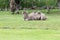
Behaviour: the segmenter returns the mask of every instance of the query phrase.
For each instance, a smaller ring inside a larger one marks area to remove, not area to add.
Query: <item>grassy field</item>
[[[50,14],[46,14],[46,11],[42,10],[46,15],[49,18],[46,20],[45,21],[42,21],[40,20],[38,21],[38,20],[35,20],[35,21],[25,21],[23,20],[23,17],[21,12],[22,12],[22,10],[20,11],[20,14],[18,15],[17,14],[13,15],[9,11],[2,11],[0,12],[0,28],[13,28],[13,29],[19,29],[21,28],[24,29],[24,28],[28,28],[31,29],[34,28],[35,29],[35,28],[39,28],[39,29],[53,29],[54,30],[54,29],[57,30],[57,29],[60,29],[60,12],[58,12],[57,10],[55,11],[55,12],[51,12]],[[31,12],[31,10],[28,11],[28,12]],[[53,10],[54,11],[54,10]],[[57,12],[56,11],[57,11]]]
[[[55,30],[46,30],[34,29],[13,29],[15,30],[11,29],[0,29],[0,40],[60,40],[60,31],[58,30],[59,31]]]
[[[9,12],[11,11],[0,11],[0,40],[60,40],[60,11],[58,10],[52,10],[50,14],[46,14],[46,10],[40,10],[43,12],[47,15],[48,19],[44,21],[39,20],[38,22],[38,20],[32,21],[24,21],[23,18],[22,13],[21,15],[22,11],[21,9],[19,16],[18,14],[15,14],[13,15]],[[33,10],[28,10],[28,12],[31,12]]]

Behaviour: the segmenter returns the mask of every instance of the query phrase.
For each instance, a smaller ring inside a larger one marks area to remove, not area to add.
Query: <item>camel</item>
[[[46,20],[47,18],[44,13],[40,12],[31,12],[29,15],[25,10],[23,13],[24,20]]]

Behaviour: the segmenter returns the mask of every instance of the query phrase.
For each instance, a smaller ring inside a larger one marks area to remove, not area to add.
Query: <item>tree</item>
[[[50,13],[51,6],[55,6],[57,2],[57,0],[45,0],[47,8],[47,13]]]
[[[60,10],[60,0],[57,0],[57,2]]]

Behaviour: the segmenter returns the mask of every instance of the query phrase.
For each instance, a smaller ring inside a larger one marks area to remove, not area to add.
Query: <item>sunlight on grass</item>
[[[45,29],[51,29],[55,30],[60,29],[60,18],[59,20],[60,17],[59,12],[55,12],[51,14],[46,14],[48,18],[47,20],[43,21],[39,20],[38,22],[38,20],[32,21],[24,21],[23,18],[22,14],[16,15],[18,14],[13,15],[8,11],[9,12],[3,11],[1,11],[0,14],[0,28],[15,28],[13,29],[17,28],[15,29],[26,28],[32,28]],[[27,12],[32,12],[30,10]],[[22,11],[19,12],[22,13]],[[37,10],[36,9],[36,11],[37,11]]]
[[[50,14],[46,14],[46,10],[40,10],[43,12],[47,15],[48,19],[44,21],[39,20],[38,22],[38,20],[32,21],[24,21],[23,18],[22,14],[17,15],[17,14],[12,15],[9,11],[1,11],[0,14],[0,40],[60,40],[60,12],[51,12]],[[31,12],[33,10],[28,10],[28,12]],[[22,13],[22,10],[19,12]],[[36,9],[36,11],[37,11],[37,10]],[[54,11],[54,10],[53,9],[53,11]],[[57,11],[57,10],[56,9],[56,11]]]
[[[52,30],[46,30],[34,29],[18,29],[20,30],[16,29],[18,30],[14,29],[16,30],[10,29],[12,30],[6,29],[0,29],[0,40],[60,40],[60,31]]]

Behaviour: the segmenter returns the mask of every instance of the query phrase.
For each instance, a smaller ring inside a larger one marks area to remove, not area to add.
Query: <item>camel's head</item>
[[[25,10],[23,13],[24,20],[27,19],[28,19],[28,14]]]

